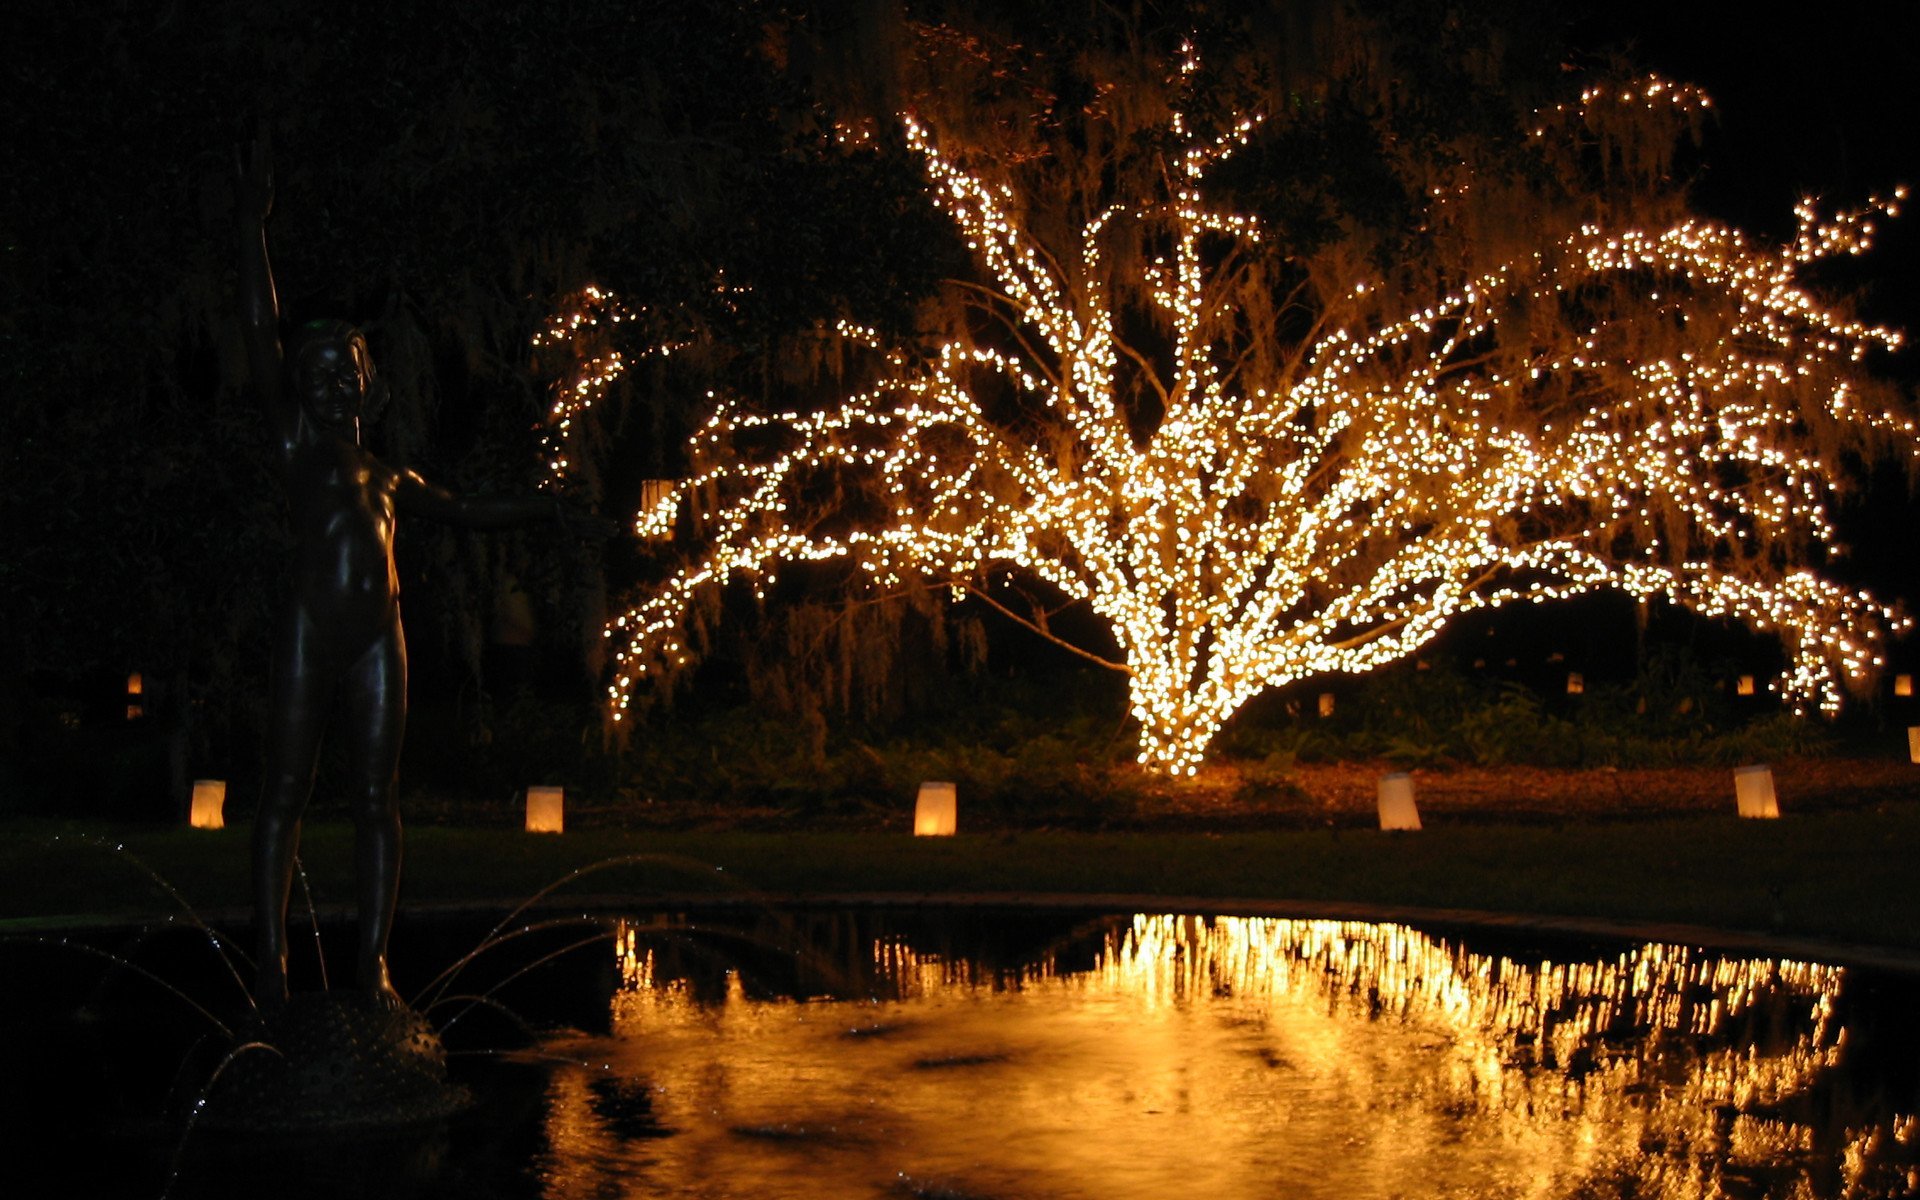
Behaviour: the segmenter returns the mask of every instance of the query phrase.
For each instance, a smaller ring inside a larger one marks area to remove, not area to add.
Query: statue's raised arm
[[[265,130],[258,132],[249,146],[236,148],[234,171],[238,244],[240,314],[252,381],[266,413],[270,431],[283,452],[289,449],[295,436],[298,414],[285,386],[284,354],[280,334],[280,312],[267,246],[265,225],[274,203],[270,142]]]

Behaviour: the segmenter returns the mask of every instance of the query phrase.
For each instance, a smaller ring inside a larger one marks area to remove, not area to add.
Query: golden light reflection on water
[[[1004,969],[837,923],[787,931],[815,950],[798,967],[865,1001],[757,996],[725,957],[774,936],[761,930],[723,953],[673,925],[620,925],[611,1041],[589,1045],[606,1070],[556,1072],[547,1096],[547,1195],[1084,1197],[1239,1196],[1871,1196],[1914,1183],[1916,1116],[1835,1084],[1850,1032],[1836,1015],[1843,972],[1807,962],[1732,959],[1656,943],[1586,962],[1527,961],[1469,950],[1400,925],[1141,914]]]

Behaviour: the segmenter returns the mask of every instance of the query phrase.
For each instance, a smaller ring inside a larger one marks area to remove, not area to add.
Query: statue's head
[[[318,320],[301,325],[292,335],[286,357],[290,386],[303,409],[323,427],[345,432],[351,430],[366,413],[377,383],[365,337],[357,327],[340,320]]]

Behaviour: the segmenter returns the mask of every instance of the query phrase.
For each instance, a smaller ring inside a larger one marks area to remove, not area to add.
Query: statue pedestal
[[[419,1014],[408,1008],[375,1004],[352,992],[295,993],[281,1012],[243,1032],[244,1041],[212,1086],[199,1122],[210,1129],[288,1133],[344,1131],[409,1125],[443,1119],[471,1103],[467,1090],[447,1080],[445,1052],[437,1034]]]

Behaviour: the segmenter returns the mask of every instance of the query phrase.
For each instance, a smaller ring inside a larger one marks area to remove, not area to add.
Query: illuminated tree
[[[880,356],[872,383],[836,405],[805,413],[724,400],[690,444],[691,478],[640,520],[658,522],[691,501],[702,548],[679,572],[607,630],[617,647],[614,716],[688,660],[703,601],[737,575],[763,589],[786,564],[838,561],[882,589],[922,580],[975,596],[1049,636],[1049,605],[1084,603],[1112,631],[1109,649],[1072,648],[1126,674],[1144,765],[1191,773],[1223,722],[1260,691],[1320,674],[1363,672],[1411,655],[1465,611],[1611,589],[1778,632],[1789,654],[1783,689],[1799,703],[1834,709],[1844,680],[1871,673],[1891,610],[1816,574],[1834,534],[1826,511],[1850,463],[1915,441],[1904,403],[1866,371],[1866,358],[1900,339],[1816,298],[1805,279],[1822,260],[1860,252],[1903,195],[1825,216],[1806,200],[1791,244],[1778,248],[1687,213],[1671,153],[1709,102],[1696,90],[1650,78],[1598,87],[1532,114],[1504,161],[1477,163],[1452,144],[1393,162],[1420,202],[1397,231],[1334,215],[1343,235],[1314,240],[1229,200],[1236,155],[1272,162],[1290,118],[1206,108],[1209,78],[1188,48],[1161,92],[1096,93],[1072,151],[942,143],[941,127],[905,118],[905,144],[922,160],[930,196],[965,238],[982,274],[954,285],[954,316],[925,346],[893,347],[851,322],[840,333]]]

